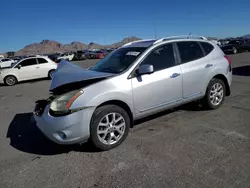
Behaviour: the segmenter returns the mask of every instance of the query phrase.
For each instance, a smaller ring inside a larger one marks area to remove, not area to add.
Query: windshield
[[[101,72],[105,72],[117,74],[122,72],[128,68],[137,58],[140,54],[146,50],[146,48],[142,47],[129,47],[127,48],[121,48],[111,53],[101,60],[95,65],[91,68],[91,70]]]

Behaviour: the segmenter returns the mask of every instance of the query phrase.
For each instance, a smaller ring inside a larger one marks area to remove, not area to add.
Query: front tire
[[[8,75],[10,76],[6,76],[4,79],[4,83],[9,86],[13,86],[14,85],[18,82],[16,77],[12,75]]]
[[[213,78],[209,83],[206,92],[206,94],[202,101],[203,105],[206,109],[214,109],[218,108],[223,104],[225,97],[226,93],[226,89],[225,84],[222,80],[215,78]]]
[[[90,140],[96,149],[103,151],[109,150],[118,146],[125,140],[128,135],[129,130],[130,126],[130,118],[127,112],[122,108],[118,106],[114,105],[106,105],[100,107],[96,109],[92,117],[90,125]]]

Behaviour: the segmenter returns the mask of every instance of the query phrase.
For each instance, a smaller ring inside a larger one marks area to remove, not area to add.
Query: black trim
[[[207,55],[201,44],[201,42],[197,42],[195,43],[199,43],[198,44],[200,47],[203,53],[203,57],[202,58],[206,56]]]
[[[175,56],[177,64],[180,65],[182,64],[180,55],[178,47],[176,42],[173,43],[173,44]]]

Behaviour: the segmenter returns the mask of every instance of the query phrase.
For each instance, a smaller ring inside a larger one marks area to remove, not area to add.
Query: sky
[[[1,0],[0,5],[1,9],[0,24],[1,22],[0,35],[0,52],[15,51],[20,49],[29,44],[36,42],[40,42],[45,39],[54,40],[64,44],[74,41],[79,41],[85,43],[95,42],[102,44],[108,44],[117,42],[128,36],[136,36],[145,39],[154,38],[158,38],[166,36],[189,34],[190,32],[195,35],[221,37],[219,38],[241,36],[246,34],[250,34],[250,0],[240,0],[236,1],[230,0],[152,0],[108,0],[104,1],[96,0],[72,0],[68,1],[48,0]]]

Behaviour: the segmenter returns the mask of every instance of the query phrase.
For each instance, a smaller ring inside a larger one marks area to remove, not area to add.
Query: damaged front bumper
[[[93,108],[89,108],[78,111],[61,116],[55,116],[51,115],[50,108],[50,103],[52,98],[48,98],[50,99],[37,101],[35,109],[33,113],[33,117],[37,126],[47,138],[58,144],[75,144],[82,143],[88,140],[90,135],[89,130],[90,121],[94,110]]]

